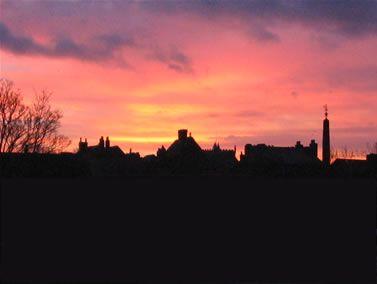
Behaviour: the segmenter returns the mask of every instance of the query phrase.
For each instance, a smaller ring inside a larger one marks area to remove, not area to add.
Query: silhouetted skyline
[[[154,154],[143,156],[131,149],[126,154],[117,146],[112,145],[110,138],[101,136],[97,145],[89,145],[86,138],[80,138],[77,153],[29,153],[25,151],[21,153],[0,153],[0,177],[98,177],[163,176],[243,176],[257,178],[264,177],[273,178],[277,177],[300,178],[306,177],[317,178],[346,177],[350,178],[369,177],[377,177],[377,153],[368,154],[366,160],[342,159],[336,158],[334,162],[330,164],[330,150],[329,146],[330,134],[328,115],[326,107],[323,129],[324,134],[322,143],[327,147],[327,152],[323,154],[323,160],[318,159],[318,144],[313,138],[306,147],[298,140],[294,146],[286,147],[262,144],[246,144],[238,162],[236,158],[236,146],[232,149],[224,149],[216,141],[210,149],[202,149],[190,132],[186,129],[178,129],[177,138],[166,148],[163,144]]]

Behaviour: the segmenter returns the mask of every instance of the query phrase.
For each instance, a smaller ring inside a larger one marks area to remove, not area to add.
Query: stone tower
[[[328,116],[328,112],[327,105],[325,105],[325,118],[323,121],[323,131],[322,150],[322,161],[326,166],[330,165],[330,133]]]

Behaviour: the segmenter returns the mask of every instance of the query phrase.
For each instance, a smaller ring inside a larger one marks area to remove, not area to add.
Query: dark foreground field
[[[179,282],[222,282],[228,283],[251,282],[325,282],[348,283],[374,283],[376,270],[376,180],[337,180],[333,179],[301,180],[262,180],[243,178],[192,178],[188,177],[154,178],[139,177],[124,179],[49,179],[1,180],[1,234],[2,277],[8,282],[102,282]]]

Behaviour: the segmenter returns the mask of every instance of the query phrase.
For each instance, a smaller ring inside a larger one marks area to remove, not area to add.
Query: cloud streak
[[[193,73],[192,60],[186,54],[174,47],[167,50],[155,47],[149,47],[136,43],[135,39],[131,37],[126,37],[116,34],[105,34],[92,37],[85,44],[77,42],[66,36],[57,37],[49,44],[42,44],[35,41],[32,37],[15,35],[11,31],[4,23],[0,22],[0,36],[1,48],[19,55],[36,55],[50,57],[63,57],[77,59],[84,61],[101,62],[109,61],[123,68],[130,68],[129,63],[117,52],[126,47],[141,51],[146,53],[145,58],[151,60],[157,61],[164,64],[170,69],[179,73]]]
[[[328,1],[306,0],[287,1],[283,0],[272,0],[268,1],[260,0],[236,0],[232,1],[222,0],[216,1],[157,1],[153,3],[141,3],[145,9],[156,10],[165,13],[173,14],[176,13],[192,13],[197,15],[202,18],[206,18],[211,20],[222,18],[236,18],[244,24],[254,26],[259,22],[258,26],[251,35],[257,38],[269,40],[274,37],[272,32],[268,31],[267,27],[283,23],[302,25],[312,29],[321,30],[342,34],[351,37],[356,37],[373,34],[377,34],[377,1],[371,0]]]
[[[3,21],[0,25],[1,48],[16,54],[37,55],[51,57],[65,57],[94,62],[112,61],[123,67],[130,67],[128,62],[120,55],[122,48],[127,47],[145,54],[146,58],[162,63],[169,69],[179,73],[193,73],[193,59],[183,52],[185,44],[173,36],[181,32],[178,25],[163,25],[166,16],[188,23],[192,21],[202,21],[212,25],[228,27],[235,31],[241,31],[254,41],[266,43],[282,43],[281,31],[293,25],[306,28],[319,34],[316,38],[329,38],[328,34],[333,34],[339,42],[339,34],[344,38],[353,39],[377,34],[377,0],[354,1],[326,1],[304,0],[291,1],[277,0],[266,1],[258,0],[239,0],[229,1],[225,0],[209,1],[163,1],[106,1],[48,2],[44,1],[22,2],[2,1],[0,5],[4,13]],[[48,30],[49,23],[53,26],[46,36],[52,40],[48,45],[37,42],[32,35],[25,35],[24,30],[32,30],[35,25]],[[167,28],[170,32],[160,38],[160,31]],[[85,39],[73,40],[82,35],[91,37]],[[90,30],[103,35],[88,34]]]
[[[86,61],[97,61],[116,60],[117,64],[123,67],[128,67],[128,65],[124,59],[116,56],[114,52],[125,46],[134,46],[134,42],[129,39],[126,40],[116,35],[104,35],[91,39],[91,44],[86,44],[78,43],[67,37],[63,37],[57,38],[49,45],[36,42],[32,37],[14,35],[5,24],[0,22],[0,36],[1,48],[16,54],[23,55],[37,55],[51,57],[66,57],[78,59]]]
[[[149,58],[156,61],[163,63],[170,69],[180,73],[193,73],[192,60],[186,55],[175,47],[171,47],[168,51],[165,51],[159,48],[155,47],[154,49],[153,47],[152,53],[147,57]]]

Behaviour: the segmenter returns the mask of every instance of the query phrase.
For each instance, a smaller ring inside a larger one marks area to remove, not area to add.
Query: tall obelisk
[[[328,115],[328,109],[326,104],[325,107],[325,118],[323,121],[323,131],[322,150],[322,161],[326,166],[330,165],[330,133]]]

